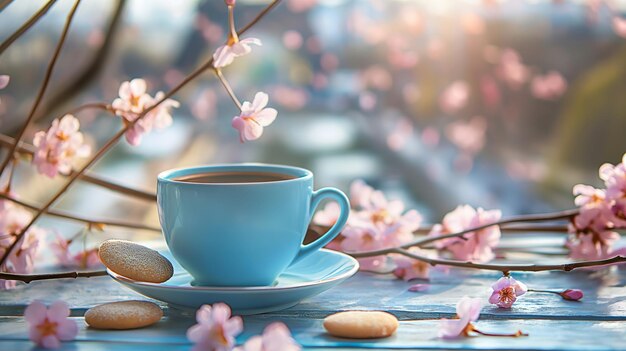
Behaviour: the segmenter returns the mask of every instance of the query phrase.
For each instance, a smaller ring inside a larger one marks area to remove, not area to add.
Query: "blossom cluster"
[[[501,234],[499,226],[493,225],[482,229],[469,232],[464,234],[464,238],[455,237],[439,240],[436,243],[437,248],[449,250],[456,260],[478,262],[487,262],[491,260],[495,257],[493,250],[498,245]],[[481,208],[475,209],[468,205],[461,205],[451,212],[445,215],[441,224],[438,224],[433,227],[429,235],[435,237],[458,232],[496,222],[501,218],[501,210],[485,210]]]
[[[130,81],[126,81],[122,83],[118,91],[119,97],[114,100],[111,106],[116,115],[121,117],[125,125],[133,124],[125,134],[126,139],[130,144],[135,146],[140,144],[143,134],[150,132],[153,128],[158,129],[166,128],[172,124],[171,108],[175,108],[179,107],[179,102],[170,98],[164,99],[165,94],[160,91],[153,97],[147,93],[147,84],[145,80],[137,78]],[[154,108],[152,107],[161,100],[164,100]]]
[[[600,260],[626,253],[626,248],[614,249],[614,244],[619,240],[620,236],[616,230],[626,228],[626,155],[625,153],[620,164],[614,165],[606,163],[599,168],[599,175],[606,187],[598,189],[588,185],[581,184],[575,185],[572,192],[576,195],[575,203],[579,208],[579,214],[573,218],[569,227],[570,236],[567,243],[571,258],[583,260]]]
[[[67,239],[57,233],[55,240],[50,247],[56,258],[59,265],[66,268],[78,268],[85,269],[99,266],[101,263],[98,253],[98,248],[86,248],[84,247],[76,252],[71,250],[70,246],[75,239]],[[82,234],[86,236],[86,233]]]
[[[347,223],[339,239],[329,245],[329,247],[348,252],[371,251],[402,246],[413,241],[414,233],[420,226],[423,217],[415,210],[405,211],[405,204],[399,200],[388,200],[382,191],[374,189],[361,180],[356,180],[351,184],[350,193],[351,212]],[[454,237],[437,240],[435,244],[437,249],[449,251],[455,259],[464,261],[485,262],[492,260],[495,256],[493,250],[498,245],[501,234],[499,226],[493,225],[485,228],[464,233],[463,238]],[[451,234],[497,222],[501,216],[501,211],[494,210],[475,209],[468,205],[462,205],[444,216],[442,223],[434,225],[428,236],[435,237]],[[399,254],[393,254],[389,256],[394,264],[393,274],[403,280],[428,279],[430,264]],[[316,225],[330,226],[336,222],[340,212],[339,205],[330,202],[325,208],[317,213],[313,220]],[[358,259],[363,270],[379,270],[387,266],[387,257],[382,255]],[[435,258],[437,253],[412,246],[408,252],[420,256]]]
[[[34,266],[34,260],[38,250],[40,239],[45,236],[44,230],[35,226],[31,226],[27,232],[20,239],[15,249],[11,251],[5,262],[0,267],[0,271],[10,273],[28,274],[33,272]],[[6,200],[0,200],[0,256],[3,256],[8,248],[12,245],[16,237],[32,219],[32,214],[24,208]],[[13,280],[4,280],[0,279],[0,290],[14,288],[17,282]]]
[[[370,251],[403,245],[412,241],[414,237],[412,232],[419,228],[423,217],[415,210],[405,211],[405,204],[399,200],[388,200],[382,191],[374,189],[361,180],[356,180],[351,184],[350,193],[351,212],[347,223],[338,242],[333,247],[347,252],[364,251]],[[338,204],[330,203],[314,216],[314,223],[320,225],[331,225],[335,223],[340,212]],[[399,275],[408,277],[415,276],[423,278],[427,277],[427,266],[414,266],[403,258],[393,258],[398,261]],[[386,266],[385,255],[358,259],[363,270],[376,270]]]
[[[55,119],[52,123],[51,127],[46,131],[39,131],[34,136],[33,143],[36,149],[32,162],[37,168],[38,172],[52,178],[59,174],[67,174],[71,172],[74,162],[79,158],[86,158],[91,152],[89,145],[85,144],[83,135],[79,130],[80,124],[77,118],[69,113],[60,119]]]

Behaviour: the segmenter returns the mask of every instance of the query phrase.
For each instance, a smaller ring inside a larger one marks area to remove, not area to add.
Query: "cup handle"
[[[349,200],[345,194],[336,188],[323,188],[313,192],[311,202],[309,218],[312,218],[315,211],[321,201],[326,198],[330,198],[338,203],[340,207],[340,214],[335,224],[323,235],[313,242],[306,245],[301,245],[299,253],[292,262],[292,264],[317,251],[335,238],[342,230],[348,219],[350,208]]]

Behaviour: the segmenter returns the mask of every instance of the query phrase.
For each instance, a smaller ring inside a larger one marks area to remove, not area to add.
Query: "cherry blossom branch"
[[[11,184],[15,173],[15,169],[17,166],[18,161],[17,160],[16,158],[12,158],[10,171],[9,172],[8,180],[4,190],[4,193],[9,193],[11,190]]]
[[[440,240],[458,237],[462,238],[465,234],[497,225],[526,222],[547,221],[570,218],[578,214],[578,209],[572,209],[574,210],[569,210],[543,214],[523,215],[515,216],[495,222],[482,225],[454,233],[423,238],[400,246],[395,248],[389,248],[364,252],[349,253],[355,257],[368,257],[388,254],[393,252],[397,249],[405,249],[415,246],[422,247],[430,243]]]
[[[51,115],[57,115],[58,108],[77,94],[83,91],[86,86],[101,72],[107,59],[111,56],[111,49],[117,36],[122,20],[124,10],[127,4],[127,0],[117,0],[112,12],[111,17],[107,26],[104,30],[105,35],[98,49],[92,53],[92,57],[90,61],[82,67],[82,72],[78,73],[73,79],[67,81],[65,85],[57,88],[50,92],[50,96],[45,102],[44,106],[41,110],[46,112],[38,114],[34,121],[39,121]]]
[[[30,125],[35,115],[35,113],[42,100],[50,81],[51,76],[59,56],[78,6],[81,0],[76,0],[67,17],[63,30],[56,47],[53,55],[49,63],[41,86],[28,116],[17,136],[9,152],[0,166],[0,175],[2,175],[7,166],[15,154],[18,145],[24,135],[25,132]]]
[[[161,228],[142,224],[110,220],[92,219],[85,217],[68,213],[66,212],[48,209],[46,213],[51,216],[82,222],[91,225],[101,225],[135,229],[146,230],[161,233]],[[0,198],[5,199],[12,202],[34,211],[38,211],[41,209],[36,206],[14,198],[6,194],[0,193]]]
[[[11,4],[14,1],[12,0],[0,0],[0,11],[4,10],[4,8]]]
[[[236,96],[230,85],[223,75],[221,70],[218,68],[214,68],[214,72],[232,100],[239,109],[240,110],[242,110],[242,105],[238,98]]]
[[[560,270],[567,272],[577,268],[601,266],[616,263],[621,263],[626,262],[626,256],[616,256],[609,259],[584,261],[561,264],[544,265],[526,264],[512,265],[486,264],[433,258],[428,257],[415,254],[406,250],[399,248],[391,249],[391,253],[396,253],[430,264],[434,266],[439,265],[453,266],[457,267],[499,271],[506,275],[513,271],[519,271],[534,272]],[[369,257],[362,255],[356,256],[351,253],[347,253],[356,257]]]
[[[88,109],[99,109],[107,111],[114,113],[114,111],[111,106],[111,105],[101,102],[97,102],[95,103],[87,103],[74,108],[62,114],[63,115],[72,114],[72,115],[76,114],[81,111]]]
[[[0,272],[0,279],[7,280],[12,280],[21,281],[27,283],[38,280],[62,279],[63,278],[84,278],[93,277],[104,276],[108,275],[106,270],[99,270],[97,271],[69,272],[52,273],[38,274],[25,274],[3,273]]]
[[[123,135],[137,123],[143,119],[149,112],[168,99],[193,80],[209,69],[213,68],[213,58],[211,57],[207,62],[198,68],[186,77],[178,84],[168,92],[164,94],[162,98],[149,107],[143,110],[133,121],[129,122],[102,146],[96,153],[81,169],[69,176],[69,179],[55,195],[42,207],[35,214],[29,223],[23,227],[12,243],[6,250],[0,260],[0,267],[2,266],[10,254],[15,248],[25,234],[41,215],[46,211],[69,189],[76,179],[103,156],[112,146],[116,144]],[[274,0],[266,9],[257,15],[252,22],[256,23],[259,20],[269,12],[267,8],[272,8],[281,0]],[[239,34],[244,32],[251,26],[246,26],[241,30]],[[20,143],[18,139],[15,144]]]
[[[156,194],[140,190],[117,184],[89,174],[81,174],[80,179],[86,182],[103,187],[112,191],[131,196],[144,200],[155,202],[156,200]],[[35,147],[24,142],[20,142],[18,146],[17,151],[26,155],[33,156],[35,152]],[[0,147],[9,147],[14,144],[14,139],[1,133],[0,135]],[[62,174],[66,177],[71,175],[74,171],[69,174]]]
[[[506,334],[490,333],[481,331],[472,326],[471,330],[476,333],[484,336],[497,337],[526,337],[530,335],[519,330],[514,333],[510,334]]]
[[[55,4],[57,0],[50,0],[43,6],[30,18],[19,28],[10,36],[6,39],[0,45],[0,55],[16,40],[29,29],[42,17],[46,14],[51,7]]]

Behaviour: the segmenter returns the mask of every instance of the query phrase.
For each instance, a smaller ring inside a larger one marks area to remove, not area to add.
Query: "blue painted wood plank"
[[[527,337],[513,338],[481,337],[473,337],[456,340],[443,340],[437,337],[438,320],[402,321],[396,335],[389,338],[376,340],[351,340],[331,337],[324,332],[321,319],[281,319],[249,317],[244,318],[245,332],[237,339],[240,344],[251,336],[260,333],[268,323],[279,320],[285,322],[291,329],[295,339],[306,348],[368,348],[412,349],[499,350],[626,350],[624,342],[625,321],[598,322],[592,321],[535,320],[478,321],[476,325],[484,331],[493,332],[513,332],[519,329],[531,334]],[[128,349],[151,344],[175,346],[190,346],[185,337],[185,331],[193,323],[188,319],[173,317],[164,320],[152,327],[128,331],[103,331],[87,329],[82,318],[75,318],[81,327],[76,342],[89,342],[89,345],[107,345],[111,344],[126,345]],[[0,318],[0,349],[7,350],[10,343],[28,340],[26,326],[23,318],[11,317]]]
[[[434,272],[429,291],[415,294],[406,290],[411,284],[392,277],[361,273],[341,285],[315,297],[309,299],[290,309],[274,314],[283,317],[299,317],[322,318],[332,311],[354,309],[378,309],[390,311],[402,319],[423,318],[434,318],[453,315],[455,305],[461,296],[481,297],[488,298],[491,284],[500,277],[497,273],[454,269],[449,272]],[[503,310],[489,305],[484,309],[483,318],[504,319],[509,318],[607,320],[626,320],[626,270],[621,269],[598,272],[560,272],[514,275],[530,287],[542,289],[579,288],[585,292],[585,298],[580,302],[566,301],[555,295],[531,293],[521,297],[511,310]],[[23,307],[31,301],[38,299],[49,302],[59,299],[65,300],[71,307],[79,311],[106,302],[133,299],[143,299],[143,297],[123,287],[106,276],[84,280],[40,281],[9,291],[0,291],[0,315],[14,315],[22,313]]]

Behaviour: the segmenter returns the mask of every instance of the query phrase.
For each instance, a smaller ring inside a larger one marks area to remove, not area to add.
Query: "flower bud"
[[[563,299],[571,301],[577,301],[583,298],[584,295],[582,291],[578,289],[568,289],[558,294],[561,295]]]
[[[236,0],[225,0],[225,4],[228,6],[235,6],[236,4]]]

